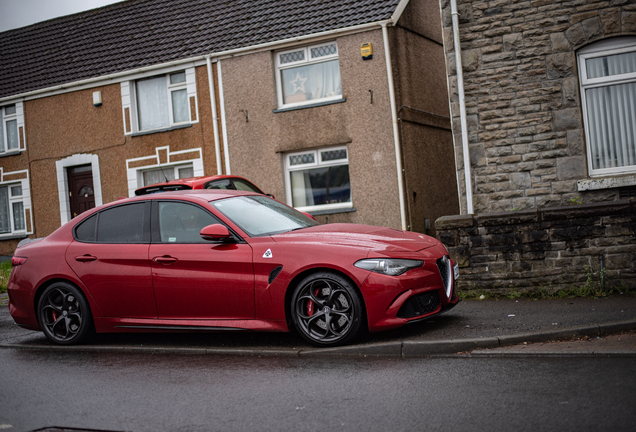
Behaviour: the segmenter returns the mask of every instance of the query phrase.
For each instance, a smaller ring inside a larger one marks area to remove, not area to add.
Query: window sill
[[[308,211],[306,212],[310,214],[313,216],[318,216],[334,214],[343,213],[356,212],[356,208],[352,207],[347,207],[349,208],[332,209],[320,210],[312,211]]]
[[[323,106],[334,104],[342,103],[346,101],[346,98],[341,99],[321,102],[299,106],[290,107],[286,108],[281,108],[273,110],[273,113],[278,113],[290,111],[298,110]]]
[[[157,133],[167,132],[180,129],[192,127],[192,123],[187,123],[189,124],[176,125],[171,127],[146,131],[144,131],[136,132],[132,133],[132,137],[147,135]]]
[[[25,234],[0,234],[0,241],[11,240],[20,239],[24,239],[28,236]]]
[[[19,150],[13,150],[8,152],[2,153],[0,154],[0,158],[4,157],[15,156],[13,155],[18,155],[22,152]]]
[[[629,175],[625,175],[581,180],[577,181],[577,188],[579,192],[586,191],[599,190],[623,187],[632,186],[636,185],[636,174]]]

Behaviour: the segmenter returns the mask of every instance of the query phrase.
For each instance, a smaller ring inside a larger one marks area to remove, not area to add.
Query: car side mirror
[[[219,224],[213,224],[203,227],[200,232],[200,236],[205,240],[212,241],[229,241],[232,237],[227,227],[223,225]]]

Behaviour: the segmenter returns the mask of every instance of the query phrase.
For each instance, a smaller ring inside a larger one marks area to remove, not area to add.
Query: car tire
[[[339,274],[331,272],[317,272],[306,277],[298,284],[293,293],[291,307],[291,315],[294,326],[304,339],[316,346],[327,347],[342,345],[352,341],[359,333],[364,321],[364,312],[363,305],[360,295],[348,279]]]
[[[56,282],[45,289],[38,302],[38,320],[41,328],[45,335],[51,342],[61,345],[70,345],[77,344],[85,340],[93,332],[93,320],[89,305],[83,293],[72,284],[64,282]]]

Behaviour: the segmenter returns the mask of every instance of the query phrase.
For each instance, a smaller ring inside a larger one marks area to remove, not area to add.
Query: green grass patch
[[[0,293],[5,293],[7,290],[7,286],[11,271],[12,266],[10,261],[2,261],[0,264]]]

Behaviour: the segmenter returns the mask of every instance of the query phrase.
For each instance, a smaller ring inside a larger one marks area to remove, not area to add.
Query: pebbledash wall
[[[487,214],[450,216],[437,219],[436,226],[438,236],[448,248],[451,255],[459,264],[461,276],[458,280],[460,291],[485,290],[499,292],[543,289],[552,290],[564,289],[584,286],[590,277],[594,284],[600,283],[600,274],[604,272],[607,289],[636,288],[636,200],[631,199],[605,203],[601,203]],[[605,271],[599,272],[602,265]]]

